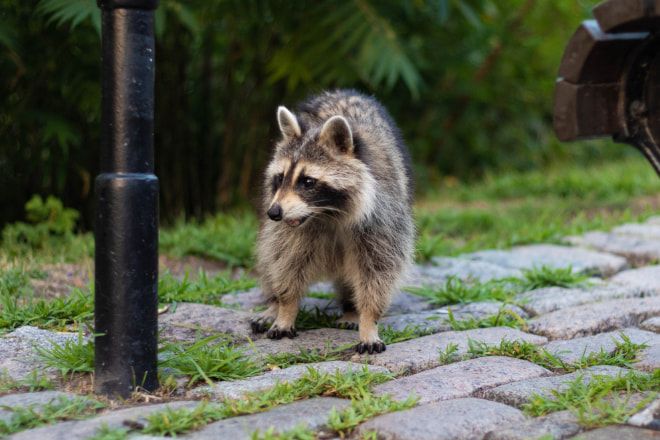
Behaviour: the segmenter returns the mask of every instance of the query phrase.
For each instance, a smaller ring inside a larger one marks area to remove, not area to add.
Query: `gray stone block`
[[[483,440],[521,440],[538,439],[548,435],[555,440],[563,439],[575,435],[585,430],[578,422],[577,416],[571,411],[565,410],[538,417],[528,419],[521,423],[517,423],[500,430],[490,432]]]
[[[611,354],[616,351],[616,342],[622,343],[623,339],[621,335],[622,333],[629,338],[632,343],[639,344],[645,343],[651,344],[657,339],[660,346],[660,337],[653,333],[633,328],[627,328],[620,331],[609,332],[576,339],[550,342],[544,347],[547,351],[554,354],[565,363],[569,365],[575,364],[583,355],[588,356],[592,353],[598,354],[602,351],[606,353]]]
[[[619,285],[638,289],[642,292],[642,296],[656,296],[660,295],[660,266],[656,265],[623,271],[617,274],[610,279],[610,285]]]
[[[282,433],[295,428],[298,424],[303,423],[310,429],[319,429],[326,424],[333,409],[339,410],[350,405],[350,400],[326,397],[310,399],[276,407],[266,412],[221,420],[208,425],[201,429],[185,436],[186,439],[195,440],[213,440],[218,439],[247,440],[251,438],[250,434],[257,430],[263,433],[273,426],[276,433]]]
[[[628,267],[628,262],[622,257],[602,252],[573,247],[543,244],[513,247],[509,250],[488,250],[462,255],[461,257],[479,261],[483,261],[509,268],[525,269],[540,268],[544,266],[559,268],[566,268],[571,267],[576,272],[581,272],[597,274],[601,276],[608,277]]]
[[[656,333],[660,333],[660,316],[656,317],[653,317],[648,319],[644,321],[640,324],[640,329],[646,330],[649,331]]]
[[[220,333],[240,335],[248,335],[253,339],[264,338],[263,334],[256,335],[251,332],[250,320],[255,317],[255,313],[207,305],[191,303],[180,303],[164,314],[159,315],[159,329],[162,330],[160,338],[169,338],[172,342],[189,341],[194,341],[199,333],[202,338]]]
[[[354,362],[362,363],[366,360],[369,364],[382,366],[393,372],[401,372],[405,370],[409,375],[440,366],[440,351],[444,352],[452,343],[458,347],[454,354],[459,357],[467,355],[469,348],[469,339],[490,344],[499,344],[503,339],[510,340],[524,340],[536,345],[543,345],[547,343],[547,339],[543,337],[526,333],[507,327],[495,327],[463,331],[452,331],[434,334],[407,341],[389,345],[384,353],[369,355],[365,354],[361,355],[357,354],[353,355],[350,360]]]
[[[658,439],[658,431],[633,427],[629,426],[614,425],[585,432],[570,438],[573,440],[633,440]]]
[[[168,407],[174,410],[182,408],[193,408],[200,404],[199,402],[186,402],[183,401],[164,404],[153,405],[131,408],[116,411],[85,420],[79,421],[68,421],[32,429],[20,432],[12,436],[12,440],[82,440],[96,435],[98,430],[104,425],[111,429],[119,428],[123,426],[124,421],[137,421],[144,424],[145,420],[141,417],[156,412],[166,410]]]
[[[478,280],[484,282],[520,276],[521,272],[518,269],[505,267],[485,261],[477,261],[466,258],[436,257],[432,259],[433,265],[415,266],[411,272],[411,279],[415,280],[414,285],[431,284],[445,284],[449,277],[456,277],[464,280],[469,279]]]
[[[291,382],[300,378],[307,374],[310,369],[325,373],[334,374],[338,372],[345,374],[349,369],[354,372],[361,371],[365,367],[372,372],[379,372],[388,373],[389,371],[383,367],[339,361],[330,361],[326,362],[295,365],[284,369],[270,370],[261,375],[243,380],[217,382],[212,386],[203,386],[193,389],[189,393],[190,398],[208,398],[213,400],[236,399],[242,398],[248,393],[254,393],[270,389],[278,382]]]
[[[297,336],[292,339],[285,337],[279,340],[267,339],[268,338],[258,340],[244,346],[246,349],[245,354],[249,356],[255,356],[261,359],[270,354],[287,353],[300,354],[301,349],[306,352],[314,350],[320,353],[325,353],[329,346],[330,351],[346,346],[347,352],[354,350],[353,346],[357,344],[359,339],[359,333],[354,330],[350,330],[329,328],[299,331]]]
[[[521,306],[532,316],[540,315],[552,312],[556,310],[565,309],[575,306],[606,300],[649,296],[648,291],[637,286],[619,285],[612,284],[608,285],[600,285],[576,288],[547,287],[523,293],[516,296],[516,300],[522,302]]]
[[[394,380],[375,386],[372,390],[376,395],[389,394],[397,400],[404,400],[414,392],[414,396],[420,398],[418,405],[428,404],[439,401],[467,397],[479,397],[483,390],[512,382],[544,376],[552,376],[551,372],[533,363],[508,357],[482,357],[439,367],[409,376]]]
[[[34,405],[38,408],[42,405],[56,402],[62,397],[70,399],[76,398],[73,394],[56,391],[44,391],[42,392],[36,392],[15,394],[7,395],[0,397],[0,421],[8,422],[13,416],[13,411],[5,409],[1,407],[18,407],[27,408]]]
[[[523,423],[525,418],[520,411],[505,405],[474,398],[467,398],[439,402],[416,407],[409,410],[380,415],[360,425],[357,430],[357,434],[364,434],[377,429],[379,439],[384,440],[480,440],[488,433],[513,424]]]
[[[504,385],[488,390],[484,393],[484,398],[518,408],[522,408],[523,404],[529,403],[532,395],[544,395],[549,398],[554,398],[550,392],[552,390],[564,391],[569,387],[566,383],[575,381],[578,377],[582,376],[583,383],[587,383],[592,379],[594,375],[616,377],[627,374],[630,370],[612,366],[595,366],[576,372],[560,376],[544,377],[520,381]]]
[[[613,300],[567,308],[546,314],[533,319],[528,322],[528,328],[530,332],[542,335],[552,340],[572,339],[635,326],[652,316],[660,315],[660,297],[650,297],[646,298],[637,298]]]
[[[656,240],[632,235],[622,235],[615,233],[608,233],[600,231],[586,232],[583,236],[575,236],[567,237],[563,240],[573,245],[611,253],[622,256],[633,265],[639,266],[656,262],[660,256],[660,240]]]

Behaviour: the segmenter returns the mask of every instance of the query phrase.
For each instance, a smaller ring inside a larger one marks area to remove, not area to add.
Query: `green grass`
[[[430,304],[439,307],[449,305],[477,302],[494,301],[506,303],[514,302],[514,298],[520,293],[545,287],[561,287],[565,288],[587,286],[588,275],[573,272],[571,267],[565,268],[554,268],[546,266],[540,268],[522,269],[522,277],[510,277],[505,279],[482,282],[472,279],[462,280],[454,276],[448,277],[444,285],[424,285],[418,288],[410,287],[405,290],[416,295],[426,298]]]
[[[523,278],[508,278],[503,280],[512,284],[517,287],[519,291],[529,291],[545,287],[557,287],[568,288],[583,287],[589,285],[588,281],[589,275],[587,274],[573,272],[572,267],[564,268],[555,268],[544,266],[540,268],[535,267],[532,269],[522,269]]]
[[[50,341],[50,347],[43,347],[39,345],[34,346],[37,353],[37,357],[45,366],[59,369],[63,377],[79,373],[94,373],[94,340],[85,340],[83,336],[82,329],[80,329],[76,340],[67,340],[63,346]]]
[[[539,416],[562,410],[570,410],[578,416],[578,422],[589,429],[600,427],[616,423],[624,423],[628,417],[638,411],[658,395],[655,391],[660,385],[660,369],[652,374],[642,373],[631,371],[625,375],[614,377],[595,375],[588,381],[584,380],[584,375],[579,376],[575,381],[566,383],[567,389],[561,391],[557,390],[551,390],[549,395],[532,395],[530,403],[523,405],[524,412],[532,416]],[[649,392],[647,398],[631,409],[627,409],[628,400],[632,394],[638,392]],[[625,391],[626,399],[621,401],[617,392]]]
[[[254,263],[254,245],[258,228],[258,223],[254,214],[248,211],[229,214],[218,214],[200,223],[179,221],[172,227],[161,229],[159,239],[161,252],[178,258],[191,255],[223,261],[230,266],[252,267]]]
[[[602,164],[589,168],[571,165],[524,173],[511,173],[490,176],[480,183],[470,185],[462,184],[442,188],[418,201],[416,212],[419,233],[418,260],[425,261],[436,255],[452,255],[492,248],[504,248],[516,245],[534,243],[559,243],[563,237],[600,229],[608,229],[623,222],[643,220],[656,212],[636,208],[634,213],[630,210],[632,199],[657,195],[660,189],[660,180],[643,158],[630,158],[625,160]]]
[[[440,285],[424,285],[420,288],[406,288],[405,290],[409,292],[426,298],[430,304],[439,307],[447,305],[459,304],[484,301],[499,301],[504,302],[511,301],[516,292],[511,292],[502,281],[491,281],[483,283],[475,280],[462,280],[454,276],[449,276],[444,286]]]
[[[266,411],[280,405],[291,403],[298,400],[321,396],[334,396],[359,401],[371,399],[370,387],[391,379],[392,374],[369,372],[366,366],[356,371],[349,369],[343,374],[337,371],[333,374],[320,372],[311,368],[299,379],[289,382],[277,382],[273,388],[255,393],[249,393],[246,399],[227,400],[219,404],[204,402],[194,408],[170,409],[145,416],[148,423],[139,431],[144,434],[164,436],[175,436],[189,432],[214,421],[226,418]],[[402,408],[401,404],[378,399],[373,402],[378,401],[380,410]],[[348,421],[339,418],[338,422],[349,425]],[[414,404],[414,400],[408,399],[408,405]],[[352,416],[351,420],[355,420],[357,416]]]
[[[0,329],[6,329],[11,330],[23,326],[29,325],[52,330],[65,330],[66,326],[81,321],[90,321],[93,315],[93,296],[86,290],[79,288],[73,288],[71,294],[67,297],[59,297],[53,300],[49,300],[42,298],[35,298],[32,294],[27,298],[21,298],[10,294],[0,293]]]
[[[498,312],[482,318],[475,319],[471,317],[461,320],[456,320],[450,308],[448,308],[448,317],[444,323],[449,324],[451,329],[455,331],[461,331],[482,328],[486,328],[502,326],[526,330],[527,328],[525,320],[512,310],[502,306],[498,311]]]
[[[71,399],[62,396],[57,401],[44,405],[39,405],[33,404],[26,408],[22,407],[3,407],[3,409],[13,412],[12,417],[9,421],[4,421],[0,420],[0,436],[5,436],[29,429],[54,423],[59,421],[72,420],[81,420],[94,416],[98,410],[106,407],[108,405],[92,399],[84,397],[75,397]]]
[[[161,351],[167,360],[161,362],[161,366],[173,368],[180,373],[191,377],[189,387],[203,380],[212,386],[214,380],[222,380],[229,381],[247,378],[259,374],[265,369],[263,365],[244,355],[247,348],[237,348],[228,340],[221,340],[222,335],[215,335],[196,340],[193,344],[185,343],[166,343]]]
[[[197,274],[197,278],[194,282],[189,279],[189,273],[187,270],[183,279],[172,276],[167,270],[163,272],[159,278],[158,292],[159,302],[164,303],[189,302],[222,306],[227,306],[221,302],[220,297],[226,294],[237,291],[249,289],[257,285],[257,279],[243,277],[237,280],[231,278],[231,274],[227,272],[220,274],[216,274],[210,279],[202,269],[200,269]]]
[[[607,365],[630,368],[640,350],[649,347],[645,344],[634,344],[624,333],[620,333],[621,341],[612,338],[616,348],[612,353],[605,352],[602,348],[600,352],[582,353],[581,357],[575,363],[567,364],[559,357],[558,353],[550,353],[545,348],[533,345],[529,342],[517,340],[515,341],[503,340],[498,344],[489,344],[469,339],[468,355],[473,357],[496,356],[504,356],[527,360],[550,370],[554,371],[571,372],[598,365]]]

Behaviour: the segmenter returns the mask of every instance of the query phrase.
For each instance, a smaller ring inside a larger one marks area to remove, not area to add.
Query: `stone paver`
[[[609,252],[568,246],[548,245],[519,246],[508,250],[485,250],[455,258],[435,257],[429,265],[413,267],[403,286],[444,285],[450,277],[485,281],[521,276],[523,269],[548,266],[601,275],[588,286],[570,289],[551,287],[523,293],[516,298],[520,306],[504,305],[529,323],[526,332],[506,327],[451,331],[447,307],[432,306],[426,298],[401,290],[379,324],[396,330],[417,327],[430,335],[398,343],[390,343],[384,353],[368,355],[354,354],[359,332],[332,328],[299,331],[295,339],[272,340],[251,333],[250,321],[261,306],[260,288],[223,296],[223,302],[249,311],[182,303],[158,318],[163,337],[178,342],[220,333],[232,334],[246,348],[244,354],[262,360],[270,354],[334,350],[343,359],[265,371],[257,377],[178,391],[190,401],[177,401],[166,404],[149,403],[133,408],[105,410],[88,420],[63,422],[18,433],[12,439],[78,440],[90,438],[104,424],[111,429],[122,427],[126,420],[147,423],[144,415],[167,408],[193,408],[200,404],[199,399],[212,400],[208,405],[265,391],[279,381],[293,382],[311,369],[328,373],[362,369],[395,373],[394,379],[372,388],[375,395],[391,394],[396,400],[405,400],[412,394],[420,398],[414,409],[377,416],[359,426],[350,438],[357,438],[376,429],[379,439],[462,439],[517,440],[547,436],[616,439],[651,438],[658,433],[641,428],[658,425],[660,399],[631,418],[628,424],[584,432],[573,413],[565,411],[534,418],[523,416],[519,408],[534,394],[550,395],[551,390],[565,390],[568,383],[583,375],[583,381],[591,381],[594,375],[618,376],[632,370],[611,366],[598,366],[560,376],[528,361],[506,357],[469,358],[470,340],[496,346],[504,340],[522,340],[542,346],[568,364],[573,364],[584,354],[614,351],[622,331],[632,342],[648,344],[629,367],[640,372],[654,372],[660,368],[660,264],[628,270],[629,265],[648,264],[660,257],[660,216],[641,224],[625,224],[607,233],[587,233],[570,241]],[[299,401],[263,412],[214,422],[195,432],[179,435],[179,439],[248,439],[256,429],[263,433],[271,427],[282,433],[303,423],[321,438],[332,438],[337,435],[323,431],[333,408],[350,406],[350,400],[326,396]],[[60,334],[25,326],[0,338],[0,368],[8,378],[23,379],[41,365],[34,357],[34,345],[64,344],[78,334]],[[497,313],[503,305],[495,302],[454,305],[450,306],[455,320],[478,319]],[[64,394],[44,392],[0,396],[0,406],[43,404]],[[335,300],[305,297],[300,308],[317,307],[331,314],[340,311]],[[322,282],[310,286],[310,292],[332,292],[332,283]],[[634,393],[627,396],[630,410],[649,395]],[[450,364],[440,357],[451,347],[455,347]],[[11,411],[0,409],[0,421],[10,421]],[[130,439],[153,440],[160,438],[132,433]]]
[[[646,298],[637,298],[613,300],[579,306],[553,312],[540,316],[529,321],[528,326],[530,332],[546,336],[551,340],[569,339],[597,334],[639,325],[639,323],[653,316],[660,315],[660,297],[650,297]]]
[[[622,256],[633,265],[640,265],[649,264],[657,261],[660,256],[660,239],[651,239],[644,237],[617,234],[598,231],[588,232],[579,237],[568,237],[564,240],[573,245],[602,251]]]
[[[109,413],[85,420],[77,421],[67,421],[20,432],[11,436],[11,440],[80,440],[87,439],[97,434],[99,429],[106,425],[110,430],[122,427],[125,421],[137,421],[144,424],[143,417],[154,412],[165,411],[168,407],[174,410],[182,408],[195,408],[200,402],[188,402],[182,401],[165,404],[160,404],[124,409]]]
[[[375,394],[389,394],[397,400],[404,400],[414,392],[414,396],[420,398],[418,405],[465,397],[478,397],[483,390],[512,382],[539,377],[552,375],[551,372],[533,363],[508,357],[484,357],[439,367],[399,379],[383,383],[372,388]]]
[[[588,383],[594,375],[616,377],[627,374],[629,370],[613,366],[597,366],[590,367],[582,371],[559,376],[545,377],[538,378],[520,381],[500,386],[486,391],[483,395],[486,399],[506,404],[514,407],[521,408],[523,404],[530,402],[530,397],[535,394],[547,396],[549,398],[554,398],[549,391],[554,390],[563,391],[569,387],[565,383],[574,381],[581,376],[583,383]]]
[[[530,342],[535,345],[543,345],[547,343],[547,339],[541,336],[537,336],[507,327],[494,327],[474,330],[445,332],[388,345],[387,351],[374,355],[361,355],[355,354],[350,360],[354,362],[364,362],[368,360],[369,364],[382,366],[393,372],[401,372],[405,370],[409,375],[440,366],[440,352],[444,352],[452,344],[456,345],[457,349],[453,354],[459,358],[468,354],[470,340],[482,342],[489,344],[498,344],[504,339],[511,341],[517,340]]]
[[[17,329],[4,337],[0,338],[0,371],[9,378],[16,380],[22,380],[33,374],[36,368],[41,366],[39,362],[35,357],[38,353],[35,349],[35,345],[45,347],[51,347],[51,342],[60,345],[64,345],[68,341],[73,340],[78,338],[78,334],[61,334],[44,330],[29,326],[25,326]],[[55,373],[57,370],[50,368],[43,371],[40,367],[39,375]]]
[[[566,268],[571,267],[573,271],[599,274],[604,277],[608,277],[628,267],[628,263],[624,258],[607,253],[572,247],[555,245],[541,244],[537,245],[519,246],[508,250],[487,250],[463,255],[464,258],[487,262],[505,267],[523,269],[541,268],[543,266],[558,268]]]
[[[520,270],[484,261],[477,261],[465,258],[435,257],[432,260],[433,265],[416,266],[411,270],[410,281],[405,284],[413,286],[445,284],[448,278],[453,277],[465,280],[466,279],[478,280],[482,282],[498,279],[503,279],[511,277],[516,277],[521,275]]]
[[[622,426],[614,425],[585,432],[570,438],[573,440],[635,440],[656,439],[660,438],[660,433],[656,430],[643,429],[629,426]]]
[[[380,320],[379,323],[384,328],[389,328],[400,331],[413,328],[418,327],[420,331],[435,332],[449,331],[450,329],[448,306],[420,312],[410,313],[388,316]],[[502,309],[507,309],[515,313],[523,319],[528,318],[528,314],[521,308],[513,304],[506,304],[499,302],[477,302],[469,304],[451,306],[452,315],[456,321],[474,319],[475,321],[498,313]]]
[[[20,407],[27,408],[34,405],[37,408],[44,404],[55,403],[61,398],[73,399],[76,395],[57,391],[45,391],[41,392],[27,393],[8,395],[0,397],[0,421],[8,422],[13,416],[13,412],[2,407]]]
[[[620,285],[632,288],[636,288],[643,292],[645,296],[653,296],[660,295],[660,266],[654,265],[624,271],[616,274],[610,280],[611,285]]]
[[[368,361],[369,364],[382,366],[393,372],[401,372],[405,371],[409,374],[414,374],[424,370],[430,369],[441,365],[439,354],[447,349],[451,344],[455,344],[457,348],[453,355],[460,357],[468,354],[470,340],[493,344],[498,344],[504,339],[511,341],[518,340],[527,341],[535,345],[543,345],[548,342],[546,338],[526,333],[506,326],[464,331],[452,331],[434,334],[407,341],[389,345],[386,351],[377,355],[355,354],[350,360],[354,362],[363,362]]]
[[[656,333],[660,333],[660,316],[656,317],[650,318],[642,322],[639,327],[640,329],[650,331]]]
[[[305,400],[296,402],[286,405],[279,406],[263,413],[231,418],[212,423],[201,429],[186,436],[186,439],[196,440],[229,439],[236,440],[251,439],[250,433],[258,430],[262,433],[266,431],[271,427],[275,427],[276,432],[284,432],[295,428],[298,424],[303,423],[310,429],[318,429],[324,426],[327,422],[333,409],[339,410],[351,404],[349,400],[325,397]]]
[[[324,328],[305,331],[298,331],[297,336],[291,339],[285,337],[279,340],[273,340],[265,338],[255,341],[251,344],[245,345],[247,355],[252,355],[258,358],[263,358],[270,354],[288,353],[295,354],[300,354],[301,350],[306,351],[315,350],[319,353],[324,354],[328,348],[331,351],[347,346],[346,350],[354,350],[353,346],[357,344],[359,339],[359,332],[352,330],[339,329],[331,328]]]
[[[520,440],[539,439],[545,436],[551,436],[550,438],[557,440],[566,438],[575,435],[585,430],[578,422],[578,417],[571,411],[565,410],[538,417],[530,418],[521,423],[516,423],[503,429],[491,432],[484,437],[484,440]]]
[[[416,407],[408,410],[378,416],[362,424],[357,430],[358,434],[364,434],[377,429],[379,439],[386,440],[470,440],[482,439],[487,433],[512,424],[524,422],[525,418],[519,410],[505,405],[480,399],[468,398],[438,402]]]
[[[171,342],[188,341],[195,340],[199,331],[201,339],[219,333],[241,335],[248,335],[253,339],[258,339],[265,336],[252,334],[250,325],[250,321],[256,314],[249,312],[218,307],[209,305],[190,303],[178,303],[167,312],[159,316],[159,327],[161,331],[160,338],[169,338]]]
[[[660,337],[653,333],[633,328],[627,328],[620,331],[610,332],[576,339],[550,342],[544,347],[547,351],[555,355],[565,363],[569,365],[575,364],[583,355],[586,356],[603,352],[610,354],[614,353],[617,347],[615,342],[622,343],[623,341],[622,333],[634,344],[643,344],[660,345]]]
[[[390,373],[387,369],[383,367],[339,361],[325,362],[295,365],[284,369],[279,369],[268,371],[261,375],[246,379],[228,382],[224,381],[215,383],[214,386],[203,386],[195,388],[189,392],[190,397],[195,398],[199,398],[203,397],[214,400],[235,399],[243,398],[246,393],[255,393],[270,389],[278,382],[290,382],[298,379],[304,376],[311,369],[325,373],[334,374],[338,372],[345,374],[349,369],[353,372],[361,371],[365,368],[372,372],[377,372]]]
[[[532,291],[526,292],[516,296],[516,300],[521,302],[521,307],[531,315],[535,316],[549,313],[556,310],[565,309],[580,305],[607,300],[651,296],[648,290],[634,285],[630,286],[626,285],[612,284],[607,285],[598,285],[576,288],[548,287],[542,288]]]

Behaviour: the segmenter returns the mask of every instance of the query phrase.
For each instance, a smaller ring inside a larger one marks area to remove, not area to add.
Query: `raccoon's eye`
[[[304,187],[306,188],[310,188],[314,186],[316,182],[316,179],[309,177],[305,177],[302,182]]]
[[[283,181],[283,178],[284,176],[282,172],[274,177],[274,184],[276,188],[279,188],[281,185]]]

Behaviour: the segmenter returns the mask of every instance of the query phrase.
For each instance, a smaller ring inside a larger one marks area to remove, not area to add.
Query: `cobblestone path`
[[[630,368],[650,375],[660,368],[660,265],[660,218],[653,218],[644,223],[623,225],[608,232],[591,232],[579,237],[566,237],[564,245],[528,245],[505,250],[486,250],[453,258],[435,258],[434,264],[415,267],[407,285],[444,284],[450,275],[486,281],[520,275],[522,269],[546,266],[584,271],[597,277],[588,286],[577,288],[542,288],[520,294],[521,307],[509,306],[528,323],[525,331],[502,326],[454,332],[447,323],[447,307],[435,309],[422,297],[401,291],[381,324],[400,330],[416,326],[428,334],[415,339],[389,344],[385,353],[367,356],[345,351],[342,359],[269,371],[250,379],[189,388],[181,387],[176,402],[117,406],[85,421],[66,421],[17,433],[13,439],[86,439],[98,434],[103,427],[110,429],[145,422],[144,415],[169,408],[195,408],[201,399],[219,401],[244,397],[246,392],[263,392],[279,382],[297,380],[311,368],[326,372],[357,370],[367,364],[371,370],[396,373],[395,378],[372,388],[375,395],[390,394],[394,399],[405,400],[413,393],[420,400],[410,409],[376,416],[358,426],[350,438],[360,438],[375,430],[379,439],[525,439],[532,438],[639,439],[659,437],[660,400],[654,400],[625,423],[586,430],[576,414],[566,410],[532,418],[520,410],[535,394],[546,395],[567,389],[566,383],[582,376],[584,382],[597,377],[616,377],[629,373],[629,368],[600,365],[561,374],[530,361],[503,356],[469,357],[471,343],[496,345],[504,341],[524,341],[546,349],[569,367],[591,353],[613,353],[622,340],[646,345]],[[334,438],[324,428],[333,410],[349,406],[350,401],[333,397],[319,397],[279,406],[266,412],[221,420],[179,437],[186,439],[249,439],[252,431],[273,428],[282,433],[302,423],[319,433],[319,438]],[[203,337],[217,332],[250,335],[249,322],[254,312],[194,304],[179,304],[175,311],[161,315],[162,336],[177,341],[194,340],[200,328]],[[0,340],[0,370],[17,380],[29,374],[38,365],[33,357],[35,344],[44,344],[50,339],[63,344],[70,336],[23,326]],[[356,342],[357,335],[353,330],[327,329],[301,331],[296,339],[275,341],[256,336],[250,348],[258,357],[270,353],[300,353],[300,349],[332,349]],[[17,416],[11,408],[44,404],[66,393],[48,391],[0,396],[0,420],[8,421]],[[452,307],[454,319],[481,318],[499,310],[500,303],[474,303]],[[257,289],[228,296],[223,300],[249,310],[259,302]],[[337,306],[329,300],[307,298],[303,306],[317,306],[331,310]],[[640,394],[632,390],[619,396],[624,402],[627,397],[631,405],[641,400]],[[452,363],[440,355],[452,348]],[[157,438],[129,433],[129,438]],[[329,288],[323,283],[314,287],[315,291]]]

